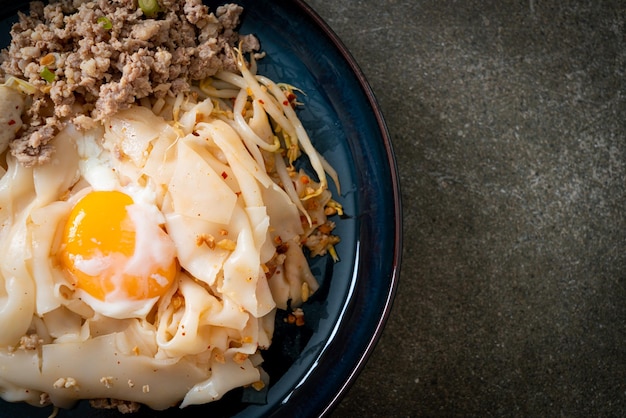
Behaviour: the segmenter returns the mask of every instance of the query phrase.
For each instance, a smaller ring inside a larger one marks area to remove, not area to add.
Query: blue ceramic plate
[[[366,80],[345,47],[322,19],[301,0],[246,0],[237,2],[246,8],[240,33],[255,33],[268,56],[259,62],[259,72],[278,81],[295,85],[307,94],[298,98],[303,104],[298,113],[316,147],[339,173],[342,191],[336,198],[343,204],[346,216],[337,220],[336,232],[343,241],[336,247],[341,260],[335,264],[327,257],[313,260],[312,270],[323,286],[303,307],[307,324],[303,327],[286,327],[279,316],[273,345],[265,354],[264,367],[273,379],[265,400],[248,399],[244,391],[234,390],[221,400],[207,405],[156,412],[144,407],[134,417],[200,415],[215,417],[311,417],[324,415],[336,405],[356,378],[379,337],[389,312],[397,284],[401,242],[401,213],[398,181],[392,146],[383,118]],[[40,409],[24,404],[0,403],[0,417],[48,417],[53,410],[49,407]],[[16,1],[12,9],[4,7],[0,14],[0,45],[8,45],[10,24],[15,21],[17,8],[23,8],[27,1]],[[116,412],[91,409],[85,401],[73,409],[61,411],[58,417],[114,417]],[[208,2],[212,7],[223,2]]]

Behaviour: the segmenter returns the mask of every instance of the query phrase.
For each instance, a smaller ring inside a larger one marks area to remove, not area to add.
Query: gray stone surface
[[[332,415],[338,417],[499,416],[626,416],[626,27],[626,1],[516,1],[308,0],[310,4],[339,35],[362,67],[383,109],[396,151],[403,195],[405,244],[399,289],[391,316],[380,342],[357,381]]]

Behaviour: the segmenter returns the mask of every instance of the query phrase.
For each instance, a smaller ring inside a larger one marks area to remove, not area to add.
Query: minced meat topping
[[[41,2],[32,2],[29,14],[19,13],[19,21],[11,28],[12,43],[1,55],[0,77],[16,76],[37,87],[22,117],[24,124],[10,145],[11,151],[24,165],[34,165],[48,160],[53,150],[48,142],[70,121],[83,128],[102,120],[142,98],[175,95],[188,90],[192,81],[201,80],[223,69],[237,70],[232,49],[241,42],[246,52],[259,49],[258,41],[252,36],[241,37],[236,31],[242,11],[240,6],[232,4],[220,6],[213,13],[199,0],[159,0],[159,12],[154,16],[146,17],[135,0],[52,0],[46,5]]]

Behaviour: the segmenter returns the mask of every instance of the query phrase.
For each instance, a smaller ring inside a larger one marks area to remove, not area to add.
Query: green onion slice
[[[30,83],[24,80],[17,78],[13,76],[10,76],[3,85],[9,87],[14,88],[23,93],[28,94],[33,94],[37,91],[37,87]]]
[[[49,83],[52,83],[55,79],[56,77],[54,73],[49,70],[47,66],[44,66],[41,72],[40,71],[40,76],[46,81]]]
[[[156,15],[160,10],[160,8],[157,0],[138,0],[138,4],[140,8],[147,17],[152,17]]]
[[[97,23],[101,25],[105,30],[109,30],[112,29],[112,23],[106,16],[102,16],[97,19]]]

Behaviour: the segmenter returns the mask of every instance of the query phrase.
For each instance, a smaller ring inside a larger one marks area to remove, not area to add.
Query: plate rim
[[[326,416],[334,410],[354,384],[366,365],[381,337],[384,329],[389,319],[398,287],[402,255],[403,230],[402,225],[402,201],[398,168],[390,133],[379,103],[371,86],[361,68],[347,46],[338,35],[313,7],[304,0],[291,0],[304,14],[308,16],[334,46],[350,68],[367,99],[370,108],[374,115],[386,153],[392,189],[394,213],[394,244],[392,266],[389,277],[389,289],[384,300],[381,312],[371,334],[352,367],[352,371],[343,380],[335,395],[319,412],[320,417]]]

